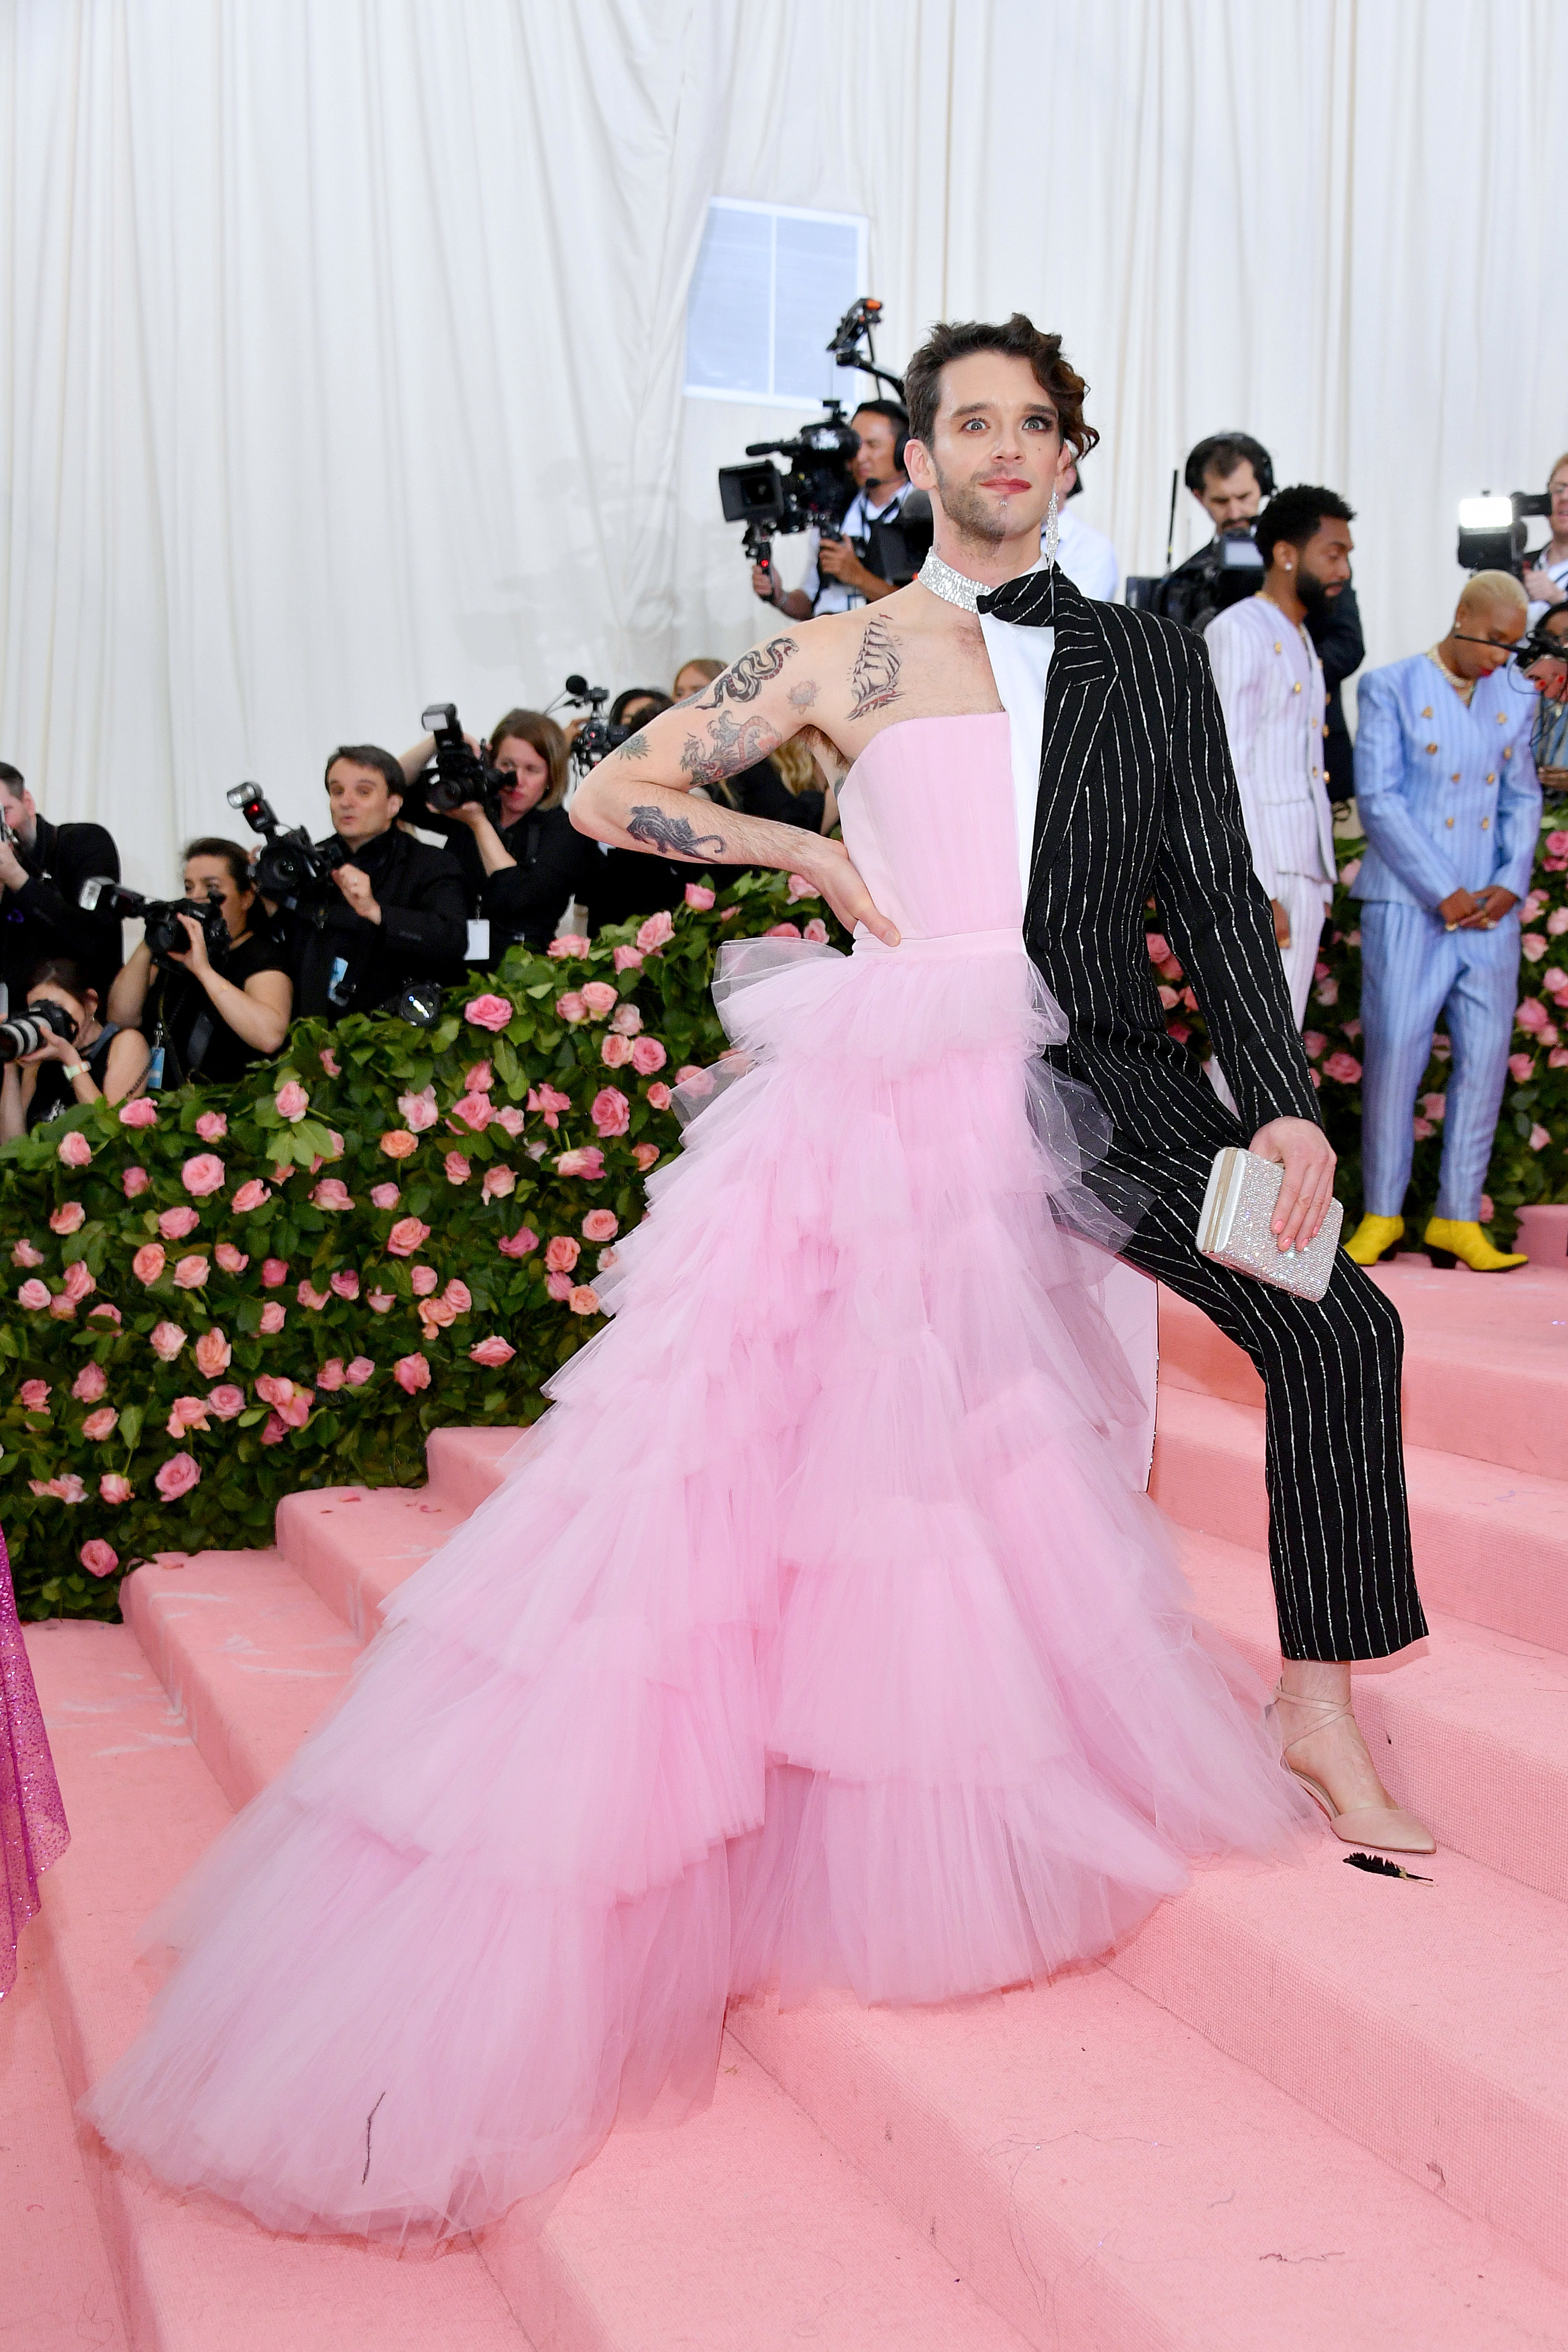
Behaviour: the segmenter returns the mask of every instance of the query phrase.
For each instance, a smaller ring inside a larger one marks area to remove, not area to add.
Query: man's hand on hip
[[[1268,1123],[1254,1135],[1249,1148],[1259,1157],[1282,1166],[1284,1175],[1271,1226],[1280,1250],[1305,1245],[1316,1237],[1332,1198],[1336,1156],[1322,1129],[1310,1120],[1281,1117]]]

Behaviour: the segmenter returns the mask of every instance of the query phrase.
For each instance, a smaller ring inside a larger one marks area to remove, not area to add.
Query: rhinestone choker
[[[954,570],[938,556],[933,550],[928,552],[918,575],[920,583],[940,598],[971,614],[977,614],[979,594],[984,592],[984,585]]]

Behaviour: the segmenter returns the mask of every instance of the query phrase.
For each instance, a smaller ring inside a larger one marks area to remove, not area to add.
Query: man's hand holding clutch
[[[1317,1237],[1332,1198],[1336,1155],[1321,1128],[1304,1118],[1280,1118],[1268,1123],[1255,1134],[1249,1148],[1257,1156],[1282,1166],[1284,1174],[1271,1225],[1279,1251],[1302,1246]]]

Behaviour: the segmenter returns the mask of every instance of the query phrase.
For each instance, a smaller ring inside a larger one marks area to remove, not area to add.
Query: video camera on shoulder
[[[180,918],[189,916],[198,923],[210,958],[228,948],[230,936],[220,898],[153,900],[109,877],[90,877],[81,884],[78,903],[84,911],[107,910],[121,919],[141,919],[144,926],[144,941],[155,961],[188,952],[191,943]]]
[[[416,824],[420,807],[446,815],[467,804],[478,804],[493,824],[499,820],[503,777],[488,763],[481,752],[476,752],[463,735],[455,704],[426,707],[422,715],[422,726],[435,740],[433,761],[410,782],[403,814]]]
[[[257,856],[254,874],[258,893],[265,900],[320,923],[324,916],[331,875],[350,858],[350,846],[335,835],[318,845],[303,826],[286,830],[258,783],[242,782],[226,795],[228,804],[241,814],[250,830],[262,836],[266,845]]]

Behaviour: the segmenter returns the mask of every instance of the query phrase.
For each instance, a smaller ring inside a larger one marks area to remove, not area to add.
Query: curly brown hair
[[[1049,394],[1057,407],[1063,438],[1081,459],[1099,441],[1098,432],[1085,422],[1082,404],[1089,387],[1063,355],[1061,336],[1039,330],[1026,315],[1017,311],[1004,324],[975,321],[938,323],[907,363],[904,384],[910,422],[910,436],[930,449],[940,401],[942,371],[947,363],[978,352],[994,352],[1027,360],[1041,388]]]

